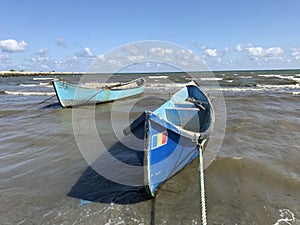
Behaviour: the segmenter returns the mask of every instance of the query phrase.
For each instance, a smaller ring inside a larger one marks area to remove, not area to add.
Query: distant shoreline
[[[40,71],[42,72],[32,71],[0,71],[0,77],[4,77],[23,76],[51,76],[72,75],[90,75],[109,74],[107,73],[103,73],[83,72],[56,72],[54,71],[50,72],[46,72]],[[226,70],[206,71],[190,71],[185,73],[205,73],[210,72],[220,74],[220,73],[229,72],[268,72],[272,71],[276,73],[284,71],[290,72],[295,71],[299,71],[300,73],[300,69],[274,69],[258,70],[255,69],[251,70]],[[185,72],[181,71],[183,72],[145,72],[119,73],[122,74],[140,74],[159,75],[169,73],[173,74]]]
[[[65,75],[80,75],[87,74],[84,72],[34,72],[10,71],[0,71],[0,77],[20,76],[48,76]]]

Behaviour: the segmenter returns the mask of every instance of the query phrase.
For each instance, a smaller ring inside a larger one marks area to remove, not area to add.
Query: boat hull
[[[80,105],[91,104],[96,104],[103,103],[138,95],[144,92],[144,85],[139,86],[135,88],[118,89],[114,89],[104,88],[98,89],[88,88],[68,83],[61,81],[53,81],[53,85],[58,99],[62,107],[71,107]]]
[[[199,135],[194,135],[189,133],[185,133],[170,123],[158,117],[157,115],[151,113],[147,115],[146,123],[147,135],[148,139],[146,141],[148,150],[145,152],[144,159],[144,163],[146,166],[145,176],[147,185],[146,186],[147,191],[150,196],[154,197],[159,187],[163,182],[177,173],[198,156],[198,141]]]
[[[208,98],[200,89],[196,83],[192,83],[179,91],[172,96],[170,100],[165,103],[153,112],[145,111],[144,161],[146,190],[150,196],[154,197],[159,187],[169,178],[176,174],[195,159],[199,153],[203,151],[208,140],[214,123],[214,114],[212,106]]]

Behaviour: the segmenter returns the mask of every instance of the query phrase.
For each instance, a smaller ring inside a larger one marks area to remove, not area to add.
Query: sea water
[[[103,224],[107,225],[120,224],[201,224],[199,186],[198,159],[194,160],[190,165],[170,179],[160,188],[155,199],[150,199],[141,186],[124,185],[110,179],[122,176],[118,167],[109,170],[109,178],[95,171],[84,158],[73,128],[74,122],[73,108],[63,108],[59,105],[49,78],[61,78],[59,77],[40,77],[20,76],[20,77],[0,77],[0,224]],[[122,145],[117,145],[119,131],[125,130],[124,115],[129,122],[146,110],[153,110],[160,105],[175,92],[196,76],[198,82],[206,92],[219,90],[223,94],[226,105],[226,128],[223,141],[214,158],[205,171],[206,203],[208,224],[277,224],[300,224],[300,138],[300,71],[227,71],[213,73],[214,77],[203,74],[168,73],[146,74],[120,74],[113,77],[115,81],[132,79],[142,76],[148,81],[144,95],[115,102],[93,106],[98,134],[103,143],[99,148],[115,146],[113,156],[119,160],[132,165],[139,165],[134,155]],[[65,75],[60,77],[76,83],[81,77]],[[88,144],[97,146],[97,142],[93,138],[86,137]],[[133,106],[128,114],[128,104]],[[83,110],[90,110],[89,106],[84,106]],[[112,125],[112,109],[115,112]],[[139,175],[143,177],[143,169]],[[83,120],[88,118],[83,115]]]

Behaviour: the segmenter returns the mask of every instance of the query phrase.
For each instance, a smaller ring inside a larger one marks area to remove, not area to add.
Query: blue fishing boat
[[[201,91],[197,83],[193,81],[177,92],[167,101],[154,111],[146,111],[127,128],[123,131],[125,135],[132,132],[137,137],[136,131],[144,130],[143,141],[144,139],[144,151],[142,151],[143,162],[145,170],[144,173],[146,189],[150,196],[154,197],[158,189],[163,182],[181,170],[204,151],[213,127],[214,121],[214,112],[209,99],[205,93]]]
[[[80,105],[91,104],[96,104],[108,102],[129,97],[138,95],[143,93],[145,84],[146,82],[144,78],[140,78],[127,82],[120,82],[104,86],[106,87],[97,87],[97,84],[90,84],[80,85],[68,83],[64,81],[59,80],[55,80],[52,82],[58,99],[62,107],[71,107]]]

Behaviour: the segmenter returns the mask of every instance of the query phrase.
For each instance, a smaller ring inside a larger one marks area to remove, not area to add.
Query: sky
[[[41,71],[72,71],[76,72],[85,71],[96,60],[103,57],[112,50],[131,43],[149,40],[168,42],[181,46],[203,59],[211,70],[248,70],[271,69],[300,69],[300,0],[253,0],[249,1],[231,0],[224,1],[216,0],[186,0],[182,1],[158,0],[147,1],[141,0],[105,0],[28,0],[24,1],[16,0],[0,0],[0,71],[10,70]],[[169,51],[161,51],[162,54]]]

